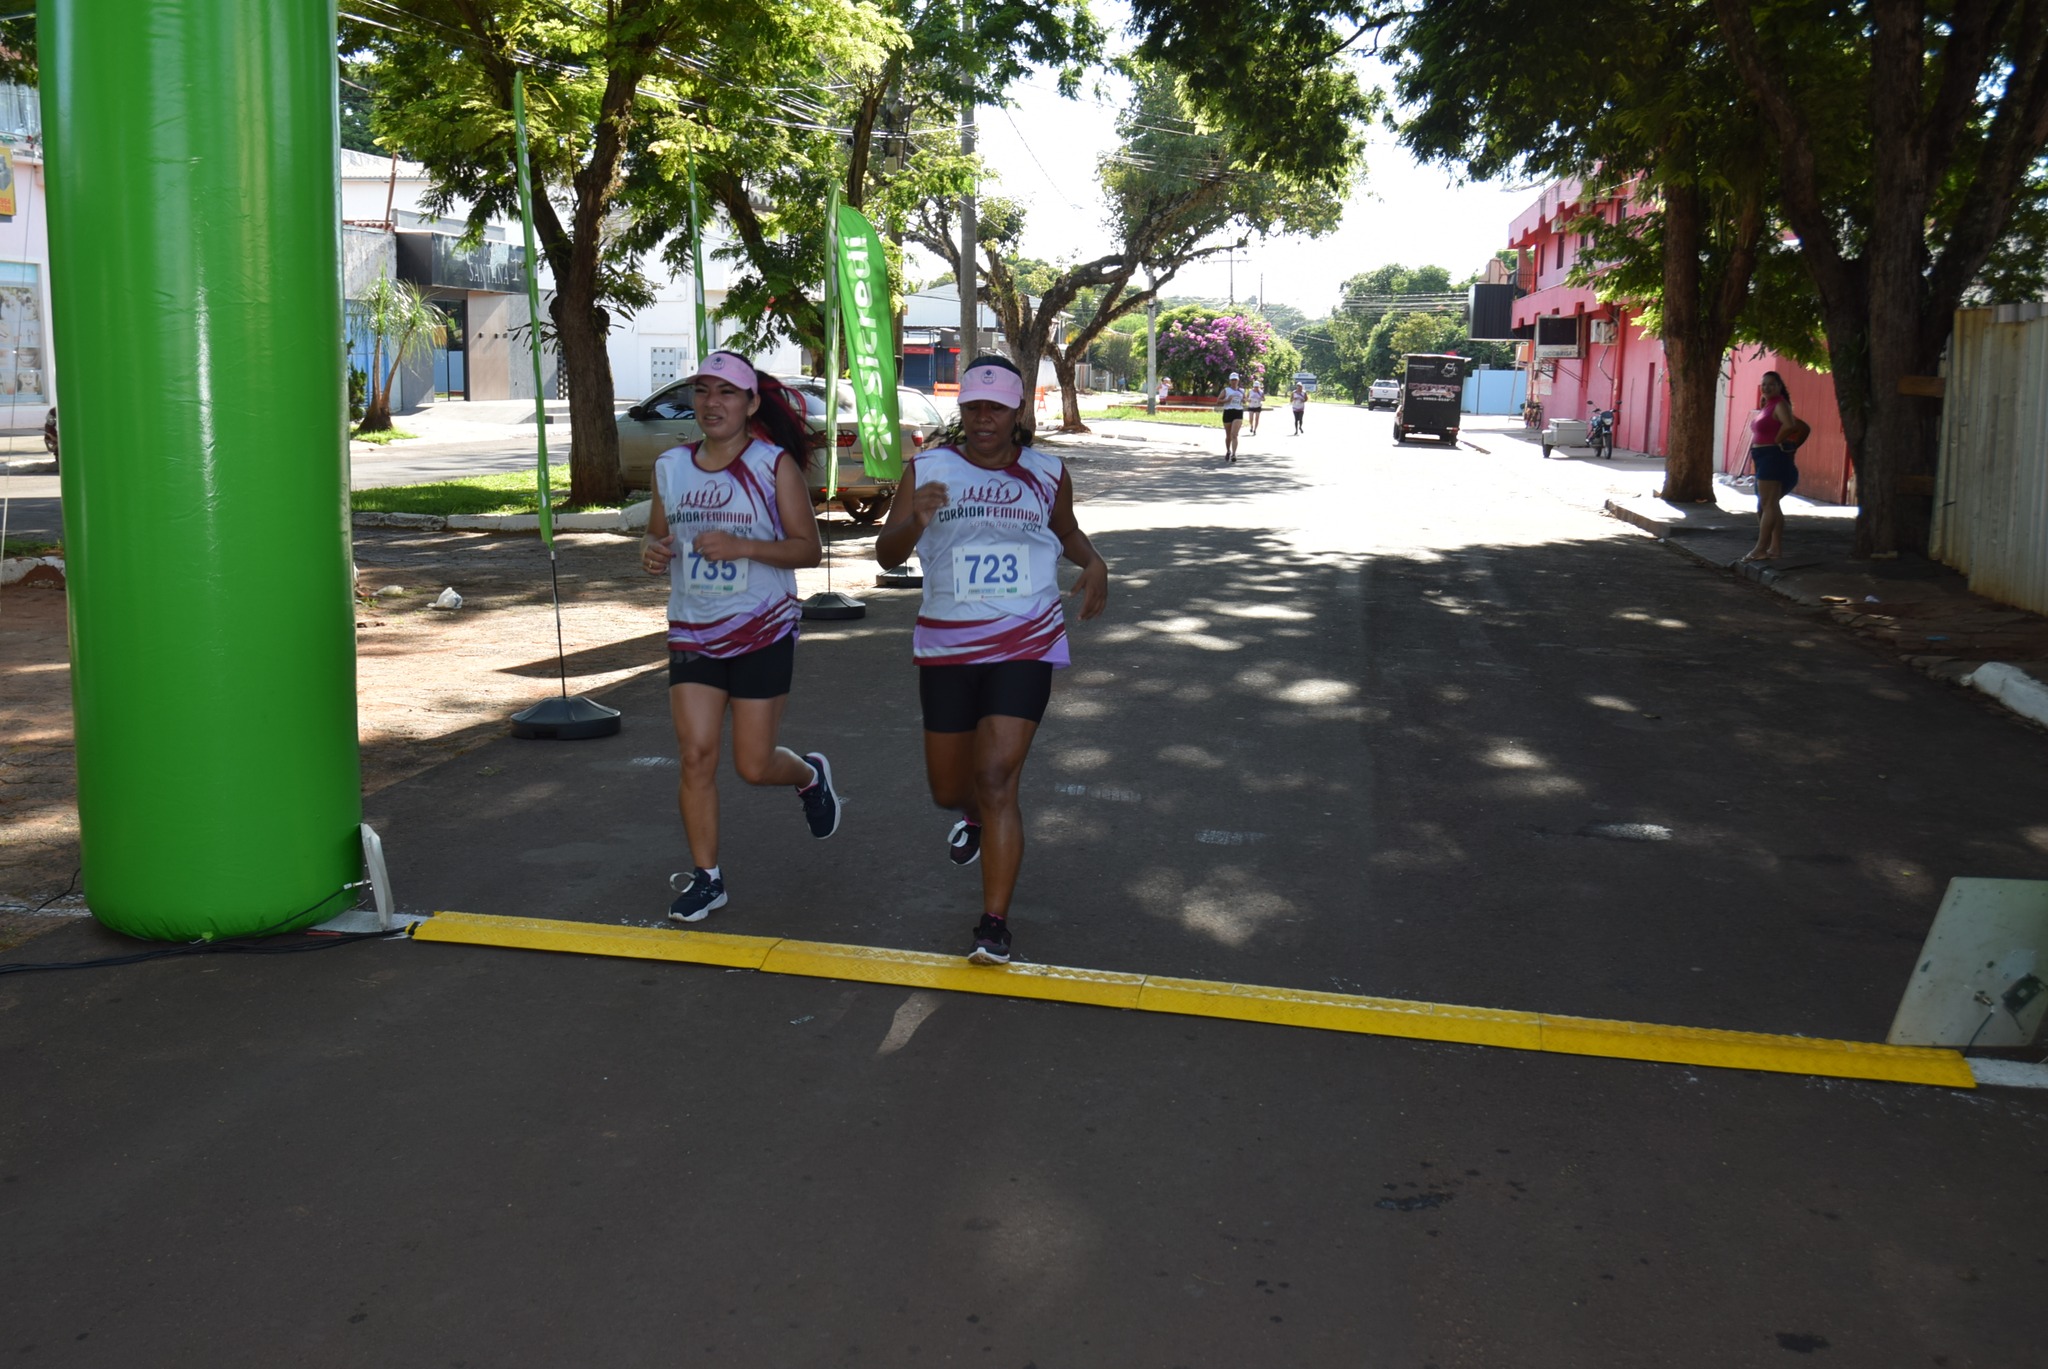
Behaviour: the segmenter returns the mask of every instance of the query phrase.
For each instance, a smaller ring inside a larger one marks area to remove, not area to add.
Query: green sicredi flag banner
[[[838,284],[865,471],[873,479],[899,479],[902,469],[893,325],[894,309],[888,283],[887,262],[880,239],[870,222],[856,209],[844,206],[837,208]]]

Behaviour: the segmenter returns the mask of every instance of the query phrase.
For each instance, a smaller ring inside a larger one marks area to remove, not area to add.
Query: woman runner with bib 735
[[[973,360],[961,381],[959,433],[918,454],[906,470],[875,553],[884,569],[902,564],[915,549],[925,569],[922,605],[914,627],[913,650],[919,672],[928,783],[937,806],[962,814],[947,839],[954,864],[982,864],[983,910],[969,958],[978,964],[1005,964],[1012,955],[1007,918],[1024,848],[1018,793],[1022,768],[1049,700],[1052,670],[1070,661],[1055,564],[1062,553],[1082,569],[1075,585],[1083,620],[1097,616],[1107,603],[1108,567],[1075,521],[1071,482],[1060,459],[1032,448],[1021,374],[1003,357]]]
[[[734,768],[748,784],[797,789],[812,836],[826,838],[837,830],[840,810],[829,763],[819,751],[801,757],[776,742],[791,685],[799,617],[794,570],[819,564],[822,546],[799,457],[808,444],[801,406],[772,377],[760,377],[743,357],[724,351],[709,354],[695,378],[695,414],[704,438],[658,457],[642,564],[648,574],[668,574],[671,586],[668,611],[670,706],[680,752],[679,806],[694,869],[672,877],[671,920],[694,923],[728,902],[718,858],[719,808],[715,777],[725,715],[731,711]]]

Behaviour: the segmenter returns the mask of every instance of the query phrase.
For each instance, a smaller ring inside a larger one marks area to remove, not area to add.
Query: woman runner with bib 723
[[[679,806],[694,870],[672,876],[671,920],[694,923],[728,902],[718,858],[719,807],[715,776],[725,715],[731,709],[734,769],[747,784],[795,788],[813,837],[829,837],[837,830],[840,808],[829,763],[819,751],[800,757],[776,741],[790,690],[799,617],[794,570],[819,564],[823,549],[800,461],[808,439],[800,405],[771,377],[759,376],[743,357],[724,351],[709,354],[695,378],[695,411],[703,441],[671,449],[658,459],[642,564],[647,573],[670,576],[668,627],[670,706],[680,752]]]
[[[927,777],[935,803],[963,815],[947,838],[954,864],[982,864],[983,910],[969,958],[978,964],[1005,964],[1012,956],[1007,918],[1024,848],[1018,793],[1022,768],[1049,700],[1052,670],[1070,661],[1055,564],[1062,553],[1082,569],[1075,585],[1083,620],[1097,616],[1107,603],[1108,567],[1075,521],[1071,482],[1060,459],[1033,449],[1021,375],[1008,360],[992,356],[975,359],[963,375],[958,432],[917,455],[904,474],[875,554],[883,568],[898,566],[916,550],[925,569],[922,604],[914,627],[913,650],[919,670]]]

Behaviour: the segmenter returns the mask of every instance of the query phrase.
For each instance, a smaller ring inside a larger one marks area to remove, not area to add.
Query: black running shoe
[[[971,963],[985,965],[1007,965],[1011,959],[1011,936],[1005,920],[984,914],[977,925],[974,946],[967,957]]]
[[[963,818],[953,826],[948,835],[949,858],[954,865],[962,866],[971,865],[978,860],[980,852],[981,826]]]
[[[696,868],[689,874],[675,873],[670,878],[671,888],[679,894],[670,905],[667,918],[680,923],[695,923],[727,903],[727,894],[722,878],[714,878],[701,868]]]
[[[830,764],[823,753],[811,752],[802,758],[816,770],[818,778],[808,787],[798,791],[812,836],[819,839],[831,837],[838,829],[842,804],[834,789]]]

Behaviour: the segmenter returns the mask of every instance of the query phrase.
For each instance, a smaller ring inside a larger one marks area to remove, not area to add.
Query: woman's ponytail
[[[763,437],[789,453],[802,470],[809,461],[810,436],[803,399],[800,395],[771,376],[757,373],[760,404],[753,418],[753,424]]]

